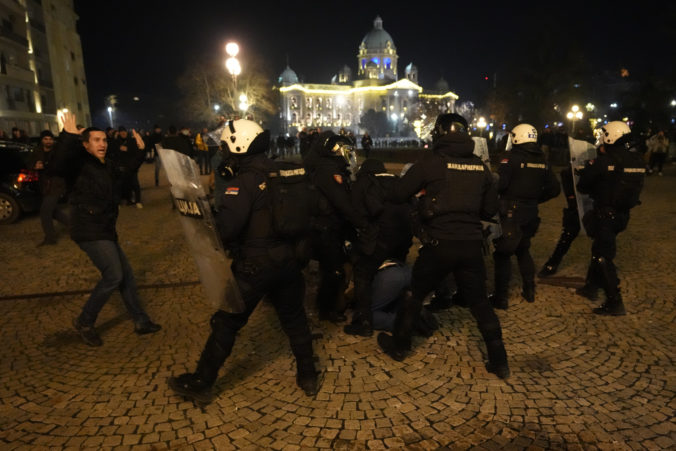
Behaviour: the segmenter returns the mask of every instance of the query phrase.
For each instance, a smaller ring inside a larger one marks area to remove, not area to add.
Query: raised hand
[[[145,148],[145,144],[142,138],[138,132],[134,129],[132,129],[132,135],[134,138],[137,144],[138,149],[140,150],[144,150]]]
[[[76,134],[81,134],[82,130],[77,128],[76,118],[75,114],[71,112],[66,112],[61,114],[61,119],[64,125],[63,128],[67,133]]]

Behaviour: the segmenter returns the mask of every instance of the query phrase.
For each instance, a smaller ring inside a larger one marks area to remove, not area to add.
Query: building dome
[[[279,75],[278,82],[281,84],[294,84],[299,82],[299,80],[297,75],[287,64],[287,66],[283,72]]]
[[[361,46],[369,50],[376,50],[388,48],[388,42],[391,49],[397,51],[392,38],[388,32],[383,29],[382,20],[378,15],[374,21],[374,28],[366,34],[362,41]]]

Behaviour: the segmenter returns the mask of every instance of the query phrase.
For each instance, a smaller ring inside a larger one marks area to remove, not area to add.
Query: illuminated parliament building
[[[423,112],[453,112],[458,95],[449,91],[446,81],[440,80],[434,90],[427,92],[418,84],[418,70],[412,63],[407,65],[401,78],[398,69],[398,56],[395,44],[389,33],[383,29],[383,23],[381,17],[376,17],[373,28],[363,39],[358,47],[356,78],[347,64],[334,76],[329,84],[301,83],[296,74],[288,65],[278,79],[281,96],[280,120],[284,132],[294,134],[305,127],[310,128],[318,127],[338,131],[341,127],[357,135],[362,133],[359,126],[361,116],[371,109],[385,113],[392,127],[391,131],[408,130],[413,131],[425,117]]]

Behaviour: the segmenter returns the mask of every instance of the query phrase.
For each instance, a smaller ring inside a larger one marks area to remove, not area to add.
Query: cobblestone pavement
[[[347,337],[339,326],[317,321],[315,309],[308,303],[311,325],[316,334],[315,349],[324,380],[316,398],[305,397],[295,384],[295,368],[290,350],[270,305],[261,304],[239,336],[232,355],[221,371],[215,401],[203,410],[171,393],[166,382],[168,376],[193,369],[209,331],[208,321],[213,309],[204,302],[200,285],[164,286],[160,284],[197,281],[195,266],[187,250],[176,213],[171,210],[166,180],[158,189],[151,185],[151,165],[143,165],[144,208],[122,207],[119,223],[121,242],[134,268],[149,314],[164,327],[158,334],[137,337],[116,294],[104,308],[97,324],[105,344],[100,349],[84,346],[70,325],[99,275],[84,253],[63,234],[57,246],[34,247],[42,238],[36,215],[0,229],[0,448],[4,450],[61,448],[206,449],[256,448],[265,449],[347,448],[468,449],[672,449],[676,446],[675,341],[676,257],[673,237],[676,232],[676,167],[669,167],[664,177],[649,177],[643,198],[644,204],[633,211],[628,230],[620,235],[617,259],[628,316],[614,318],[596,317],[585,299],[575,296],[571,288],[539,284],[534,305],[520,299],[515,272],[508,311],[499,311],[512,371],[511,378],[503,382],[484,370],[485,349],[468,310],[455,307],[438,315],[443,328],[429,339],[415,338],[413,355],[401,364],[379,352],[374,338]],[[559,238],[562,196],[542,206],[542,228],[533,242],[533,254],[539,269]],[[579,236],[561,268],[561,276],[584,276],[590,241]],[[316,268],[308,268],[308,300],[315,294]],[[40,298],[26,295],[57,292]]]

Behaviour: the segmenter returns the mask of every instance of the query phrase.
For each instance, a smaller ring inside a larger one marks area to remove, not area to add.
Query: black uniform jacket
[[[514,147],[511,151],[505,153],[498,167],[499,180],[498,185],[498,192],[501,199],[515,200],[536,205],[559,195],[560,191],[560,185],[555,175],[546,161],[545,155],[535,143],[525,143]]]
[[[452,132],[441,137],[433,147],[433,151],[414,164],[399,181],[390,195],[391,200],[402,204],[421,191],[425,191],[424,195],[439,199],[440,213],[425,221],[424,228],[431,237],[438,240],[482,240],[482,226],[480,221],[492,218],[498,210],[497,193],[490,170],[484,165],[480,158],[473,154],[474,141],[466,134]]]
[[[217,222],[221,238],[226,245],[231,248],[236,248],[241,251],[243,256],[263,256],[268,254],[268,248],[286,244],[276,237],[274,232],[265,175],[270,171],[274,170],[274,163],[263,154],[256,155],[239,157],[239,167],[236,177],[227,182],[224,192],[216,193],[220,198]]]
[[[580,172],[580,176],[577,186],[579,191],[590,196],[594,201],[594,208],[601,208],[610,207],[620,209],[629,209],[639,203],[638,199],[644,183],[645,167],[641,154],[626,149],[622,146],[613,146],[605,145],[606,153],[599,153],[597,158],[586,162],[584,168]]]

